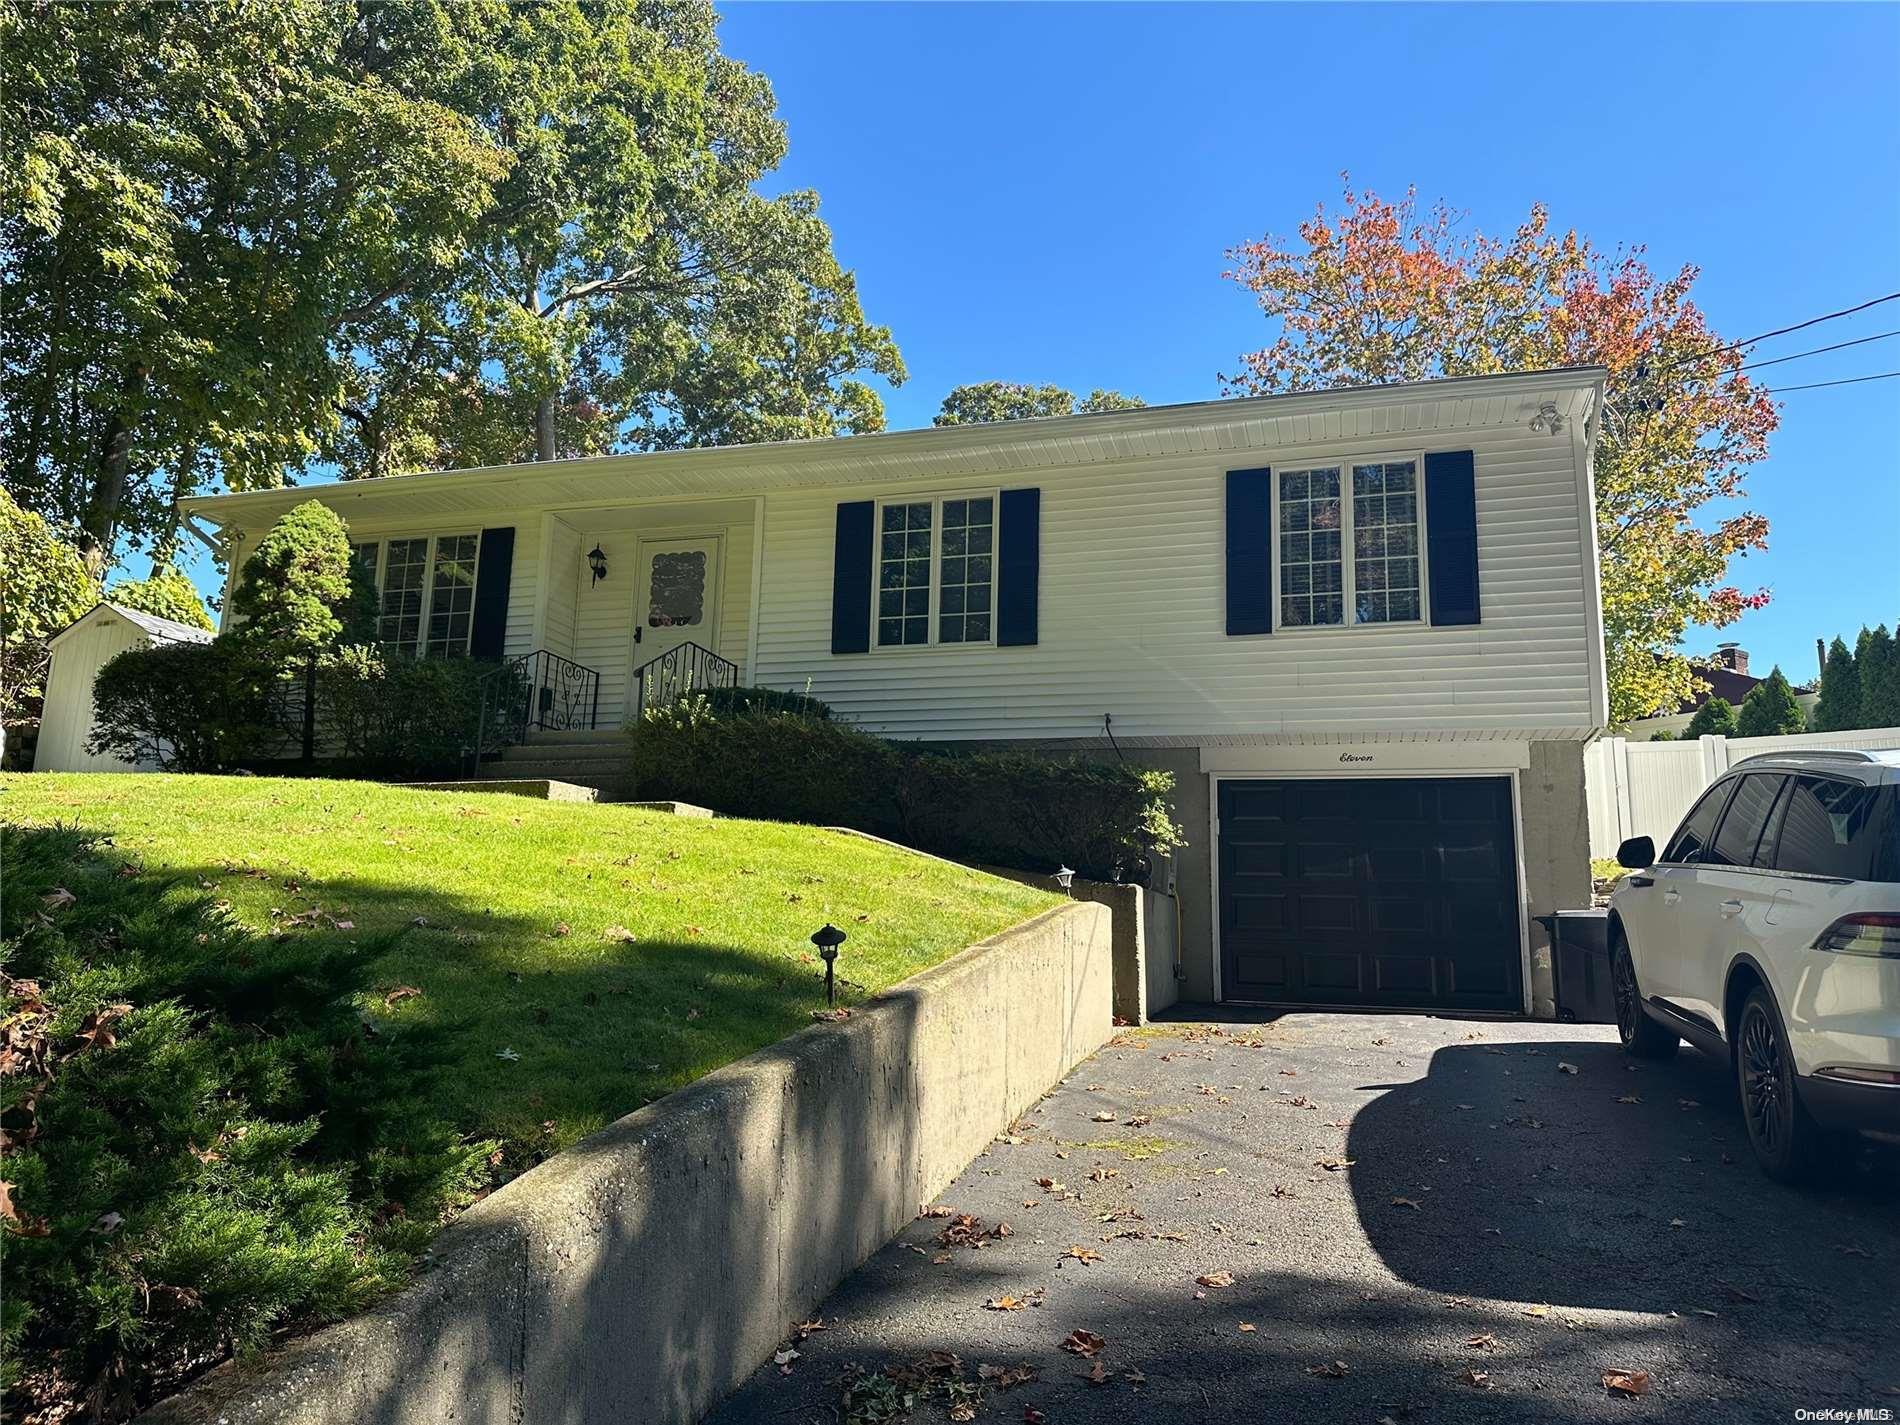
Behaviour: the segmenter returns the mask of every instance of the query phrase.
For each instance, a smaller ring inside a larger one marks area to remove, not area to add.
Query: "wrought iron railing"
[[[632,675],[636,685],[636,718],[649,709],[670,706],[689,693],[716,688],[728,688],[737,686],[738,666],[696,643],[690,641],[678,645],[637,668]]]
[[[544,649],[505,662],[482,677],[471,761],[524,740],[534,730],[570,731],[592,730],[598,723],[600,673]]]

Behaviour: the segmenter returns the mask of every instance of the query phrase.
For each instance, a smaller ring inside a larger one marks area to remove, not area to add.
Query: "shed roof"
[[[84,625],[101,617],[115,617],[133,625],[156,641],[164,643],[210,643],[215,635],[211,632],[176,621],[105,601],[96,605],[49,640],[49,646],[57,643]]]

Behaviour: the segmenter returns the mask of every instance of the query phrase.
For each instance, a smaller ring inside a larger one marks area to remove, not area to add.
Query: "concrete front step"
[[[601,758],[578,759],[564,756],[533,758],[505,758],[484,764],[480,773],[483,777],[536,779],[547,778],[580,782],[590,784],[602,778],[614,778],[632,775],[626,760]]]
[[[576,743],[533,742],[511,745],[503,750],[500,759],[507,762],[536,763],[559,761],[590,764],[626,762],[629,750],[623,741]]]
[[[627,735],[624,729],[616,727],[566,731],[538,730],[529,732],[525,740],[525,745],[573,745],[599,743],[624,744]]]

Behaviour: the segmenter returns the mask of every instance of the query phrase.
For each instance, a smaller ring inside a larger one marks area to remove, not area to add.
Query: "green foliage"
[[[1653,742],[1670,742],[1678,740],[1678,732],[1665,729],[1653,733],[1649,740]]]
[[[1859,725],[1863,727],[1900,727],[1900,645],[1883,624],[1871,629],[1862,629],[1857,642],[1855,660],[1861,672],[1862,693]]]
[[[1727,700],[1718,696],[1711,696],[1703,702],[1682,734],[1683,740],[1691,740],[1710,735],[1737,736],[1737,710]]]
[[[742,687],[706,689],[703,695],[710,710],[716,715],[733,715],[753,712],[784,713],[822,720],[831,719],[832,711],[829,705],[805,692],[792,692],[763,687],[741,686]]]
[[[419,778],[457,774],[475,735],[481,679],[494,671],[494,665],[465,658],[415,658],[388,654],[373,645],[348,645],[330,651],[319,670],[316,683],[320,723],[344,760],[358,770]]]
[[[1854,729],[1868,725],[1862,721],[1862,686],[1861,671],[1853,653],[1840,637],[1831,642],[1823,669],[1818,698],[1813,714],[1814,731],[1837,731]]]
[[[1806,720],[1790,684],[1777,665],[1747,695],[1738,714],[1735,735],[1742,738],[1768,736],[1806,732]]]
[[[98,590],[78,553],[38,515],[21,508],[7,488],[0,487],[0,720],[37,716],[50,660],[46,642],[98,602]]]
[[[0,326],[0,473],[21,498],[84,536],[101,571],[132,543],[168,561],[180,532],[179,498],[205,488],[254,489],[326,461],[355,476],[564,453],[827,435],[882,427],[882,402],[866,380],[905,374],[889,332],[867,321],[810,192],[760,193],[787,147],[768,80],[720,52],[710,2],[507,5],[496,0],[204,0],[204,4],[11,6],[5,13],[6,81],[0,96],[9,159],[0,169],[0,261],[8,320]]]
[[[1054,385],[1035,386],[998,380],[957,386],[944,399],[933,424],[940,426],[979,424],[1104,411],[1144,408],[1146,403],[1140,398],[1098,388],[1079,401],[1071,391]]]
[[[99,669],[94,686],[94,727],[87,746],[93,753],[107,753],[169,771],[216,771],[232,769],[263,752],[277,735],[273,697],[276,680],[253,647],[229,638],[206,643],[162,644],[127,650]]]
[[[98,1419],[119,1420],[144,1406],[183,1370],[264,1346],[278,1330],[353,1313],[395,1284],[441,1214],[468,1197],[488,1149],[415,1112],[399,1088],[427,1057],[426,1039],[366,1035],[353,999],[387,940],[262,936],[228,919],[203,895],[105,858],[92,833],[0,826],[0,855],[7,867],[0,917],[10,1068],[1,1084],[12,1200],[4,1322],[9,1416],[91,1395]]]
[[[265,534],[244,564],[232,598],[233,612],[243,620],[233,636],[257,648],[262,656],[286,665],[301,665],[342,640],[362,642],[373,634],[361,626],[360,581],[343,519],[325,504],[313,499],[291,509]]]
[[[156,566],[146,579],[118,583],[108,590],[106,596],[110,602],[121,607],[137,610],[205,631],[215,631],[216,626],[191,580],[174,565]]]
[[[716,714],[704,696],[649,711],[632,730],[632,766],[642,796],[688,800],[729,814],[855,828],[963,861],[1045,871],[1065,862],[1087,877],[1117,880],[1145,853],[1183,844],[1169,809],[1173,775],[1149,769],[1015,752],[944,753],[893,743],[837,722],[773,711]]]

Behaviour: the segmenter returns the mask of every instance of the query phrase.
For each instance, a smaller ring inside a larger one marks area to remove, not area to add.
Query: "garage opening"
[[[1521,1012],[1520,913],[1511,789],[1509,778],[1223,779],[1218,793],[1220,940],[1224,1000],[1293,1005]]]

